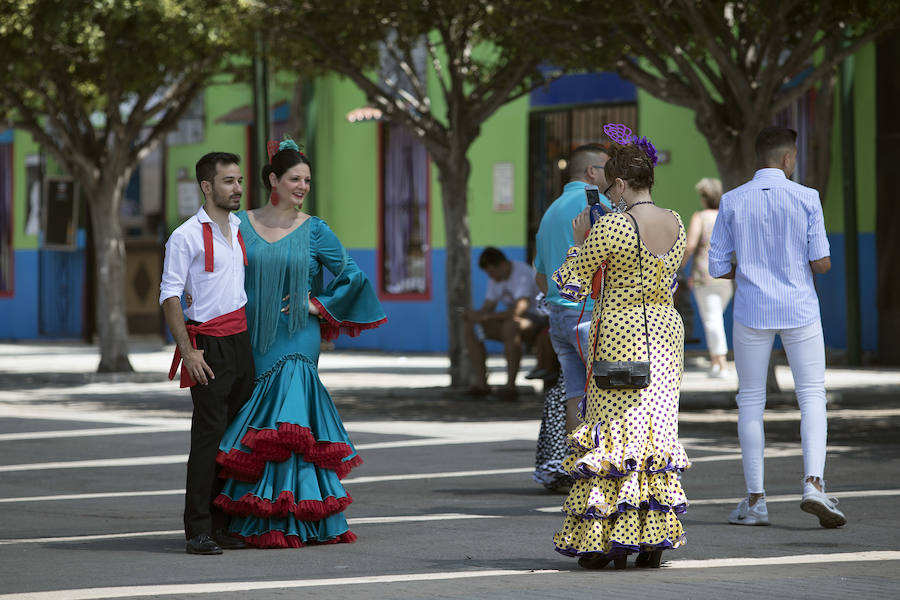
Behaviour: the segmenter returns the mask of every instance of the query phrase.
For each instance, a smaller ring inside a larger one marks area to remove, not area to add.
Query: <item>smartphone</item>
[[[592,185],[587,185],[585,188],[585,192],[590,211],[591,225],[593,226],[596,222],[604,213],[601,203],[601,194],[598,186]]]

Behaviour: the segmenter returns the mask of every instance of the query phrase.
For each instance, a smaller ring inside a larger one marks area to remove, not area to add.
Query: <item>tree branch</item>
[[[820,64],[815,67],[802,81],[785,93],[776,97],[772,110],[776,113],[784,109],[814,86],[846,58],[854,54],[867,44],[896,25],[896,21],[889,21],[860,36],[848,44],[836,50],[831,57],[825,56]]]
[[[624,78],[629,80],[654,96],[664,101],[693,110],[698,110],[701,103],[695,94],[681,81],[678,86],[672,86],[672,79],[655,76],[638,66],[634,61],[627,59],[620,59],[616,64],[617,72]],[[676,91],[675,87],[683,88]]]
[[[726,39],[733,40],[733,34],[724,22],[724,11],[719,15],[709,14],[715,23],[723,25],[715,32],[709,28],[704,17],[697,9],[696,3],[691,0],[677,0],[682,8],[682,12],[695,36],[713,59],[721,72],[721,80],[731,92],[731,99],[741,106],[741,110],[749,110],[751,105],[749,101],[751,91],[746,73],[739,67],[727,48],[723,47],[720,41]],[[702,57],[696,61],[698,65],[705,66]],[[717,87],[720,92],[724,92],[724,86]],[[704,70],[704,74],[710,79],[710,74]],[[710,80],[715,82],[715,77]]]
[[[687,81],[687,86],[691,89],[691,93],[696,96],[701,104],[713,104],[714,100],[709,93],[708,88],[700,78],[692,63],[686,56],[682,48],[671,42],[668,33],[661,28],[655,19],[647,19],[646,24],[655,41],[665,49],[667,55],[678,66],[678,70]]]
[[[133,145],[129,156],[135,165],[156,147],[166,133],[172,130],[186,113],[192,102],[202,90],[206,78],[198,78],[180,94],[180,100],[171,100],[175,105],[169,107],[165,114],[152,127],[149,134],[141,141]]]

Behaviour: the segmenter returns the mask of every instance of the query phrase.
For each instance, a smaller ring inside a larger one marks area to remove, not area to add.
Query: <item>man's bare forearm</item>
[[[183,355],[187,353],[188,350],[193,348],[185,326],[184,315],[181,305],[180,298],[174,297],[165,299],[162,305],[164,316],[176,344]]]

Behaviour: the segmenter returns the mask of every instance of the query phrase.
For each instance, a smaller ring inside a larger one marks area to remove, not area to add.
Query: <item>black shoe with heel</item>
[[[614,559],[614,568],[617,570],[625,569],[627,565],[627,555],[623,555]]]
[[[609,563],[611,559],[603,557],[603,555],[598,553],[591,553],[580,556],[578,560],[578,563],[582,568],[595,570],[598,569],[602,569]]]
[[[639,553],[635,561],[635,566],[642,568],[659,568],[661,563],[662,550],[654,550],[652,551],[643,551]]]

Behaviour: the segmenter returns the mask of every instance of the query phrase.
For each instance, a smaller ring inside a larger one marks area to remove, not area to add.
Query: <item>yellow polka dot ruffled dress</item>
[[[558,552],[571,557],[595,552],[613,558],[641,551],[676,548],[686,541],[678,516],[688,505],[678,474],[691,465],[678,438],[678,406],[683,367],[684,327],[672,301],[672,282],[684,254],[686,236],[680,217],[673,212],[680,229],[675,245],[663,256],[655,255],[641,242],[641,265],[639,270],[637,237],[631,219],[623,214],[609,214],[597,221],[581,249],[573,248],[564,264],[552,276],[562,291],[579,301],[590,293],[593,276],[603,261],[608,261],[603,301],[595,303],[587,355],[600,331],[595,360],[648,360],[640,273],[641,269],[649,335],[650,386],[639,390],[598,389],[590,377],[589,388],[581,406],[582,424],[566,437],[572,452],[562,465],[576,480],[563,506],[566,519],[553,539]]]

